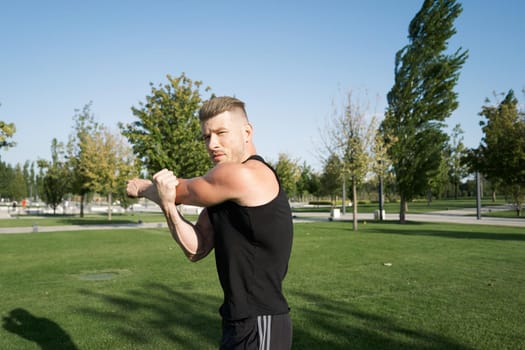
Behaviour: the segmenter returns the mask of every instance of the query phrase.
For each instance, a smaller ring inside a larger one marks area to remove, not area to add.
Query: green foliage
[[[463,142],[463,134],[464,132],[458,123],[453,129],[449,144],[446,153],[448,164],[450,182],[452,183],[454,191],[454,199],[457,199],[459,194],[459,186],[462,179],[468,175],[468,169],[463,160],[468,151]]]
[[[120,124],[122,133],[132,145],[134,151],[150,174],[154,174],[164,168],[172,170],[177,176],[186,178],[203,175],[210,167],[211,163],[203,142],[198,116],[198,112],[203,102],[199,90],[203,82],[191,80],[183,74],[175,79],[167,75],[168,83],[156,87],[151,83],[151,95],[146,96],[146,103],[140,102],[139,107],[132,107],[132,112],[138,120],[127,125]]]
[[[297,187],[297,193],[300,200],[303,200],[303,197],[309,194],[309,195],[320,196],[320,176],[314,172],[312,168],[304,162],[301,166],[299,166],[300,175],[296,185]]]
[[[42,163],[43,167],[48,168],[43,178],[43,187],[42,198],[46,204],[52,207],[55,214],[56,209],[62,202],[65,195],[68,191],[71,179],[69,170],[64,158],[64,145],[53,138],[51,150],[52,156],[52,161],[48,163]]]
[[[457,95],[453,90],[459,78],[459,72],[469,53],[460,49],[451,54],[446,54],[449,39],[456,33],[453,23],[462,11],[461,5],[453,1],[425,0],[422,7],[410,23],[409,30],[409,44],[397,52],[395,63],[395,84],[387,95],[388,103],[387,112],[381,126],[381,130],[389,145],[388,152],[393,164],[402,207],[416,195],[425,191],[431,179],[438,174],[442,159],[442,154],[448,137],[442,130],[444,122],[457,107]],[[404,208],[400,219],[404,221]]]
[[[282,187],[287,194],[289,198],[293,198],[297,193],[297,183],[300,176],[300,172],[298,164],[297,166],[297,161],[292,159],[287,155],[281,152],[278,157],[278,162],[273,166],[278,176]]]
[[[467,161],[473,169],[482,173],[490,180],[496,183],[513,197],[519,215],[521,215],[522,204],[525,200],[525,125],[524,112],[519,110],[518,101],[511,89],[498,105],[484,105],[480,114],[487,119],[481,123],[484,136],[479,148],[470,150]]]
[[[322,195],[329,195],[333,201],[342,187],[342,180],[341,173],[342,163],[340,159],[336,154],[331,154],[325,163],[323,172],[320,179],[321,191]]]
[[[14,123],[8,123],[1,120],[0,121],[0,149],[5,148],[13,147],[16,143],[14,142],[9,140],[14,134],[16,132],[16,128]]]
[[[3,198],[15,201],[19,201],[27,196],[27,188],[22,168],[19,164],[14,167],[4,162],[0,161],[0,198]]]
[[[2,148],[6,148],[11,147],[15,145],[15,143],[9,140],[14,134],[16,130],[15,124],[13,123],[7,123],[3,121],[0,121],[0,149]]]
[[[125,184],[127,180],[138,176],[139,172],[138,162],[134,156],[130,147],[120,135],[113,134],[105,127],[101,126],[98,130],[86,137],[83,150],[80,161],[83,167],[84,173],[87,181],[86,186],[96,192],[108,196],[108,201],[109,205],[108,216],[111,220],[111,207],[113,194],[118,193]]]
[[[74,122],[73,133],[70,135],[67,147],[68,166],[70,169],[70,188],[72,193],[77,194],[81,196],[81,216],[83,216],[84,200],[86,196],[91,190],[88,176],[86,173],[86,168],[82,161],[86,158],[83,155],[87,146],[87,142],[92,135],[99,130],[99,125],[95,120],[93,113],[91,111],[92,101],[84,106],[82,110],[75,110],[75,114],[73,117]]]

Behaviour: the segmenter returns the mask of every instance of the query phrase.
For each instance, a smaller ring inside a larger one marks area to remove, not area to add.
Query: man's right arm
[[[177,179],[168,175],[166,180],[162,180],[154,177],[155,183],[149,180],[143,179],[135,179],[128,181],[127,188],[127,194],[131,197],[143,197],[153,201],[160,206],[166,218],[171,235],[181,248],[190,261],[197,261],[207,256],[214,246],[214,232],[206,208],[202,211],[196,223],[193,224],[185,219],[178,211],[176,206],[179,202],[179,192],[183,199],[187,192],[184,179]]]
[[[199,216],[197,222],[193,224],[185,219],[178,211],[175,205],[170,205],[162,208],[163,209],[172,237],[179,245],[190,261],[195,262],[205,257],[210,253],[214,246],[214,232],[208,214],[207,209],[204,209]]]

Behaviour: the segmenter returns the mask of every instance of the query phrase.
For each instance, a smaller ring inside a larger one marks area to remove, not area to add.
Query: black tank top
[[[228,320],[236,320],[259,315],[268,315],[285,314],[289,310],[287,302],[282,293],[282,282],[287,272],[292,245],[293,235],[293,227],[291,211],[287,197],[279,184],[279,193],[273,200],[264,205],[251,207],[241,206],[230,200],[208,208],[209,216],[215,232],[215,253],[216,265],[220,282],[224,293],[224,300],[220,310],[222,317]],[[246,161],[254,159],[263,162],[273,171],[278,181],[277,173],[259,156],[250,156]]]

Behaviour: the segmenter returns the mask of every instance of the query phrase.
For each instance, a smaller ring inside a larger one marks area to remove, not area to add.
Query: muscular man
[[[218,275],[224,294],[224,300],[219,312],[223,318],[221,349],[291,349],[292,328],[287,301],[282,292],[282,282],[286,274],[292,246],[293,227],[290,206],[275,171],[257,154],[253,141],[253,129],[248,120],[243,101],[230,97],[215,97],[203,104],[199,114],[202,132],[209,155],[215,165],[205,176],[188,179],[177,178],[171,171],[164,169],[154,175],[153,180],[136,179],[128,181],[127,192],[131,197],[146,197],[156,202],[162,208],[172,235],[191,262],[202,259],[214,248]],[[195,224],[186,221],[177,210],[178,203],[205,207]]]

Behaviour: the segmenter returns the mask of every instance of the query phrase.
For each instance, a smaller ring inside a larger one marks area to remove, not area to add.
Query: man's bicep
[[[199,205],[206,207],[218,204],[231,199],[235,199],[235,188],[236,184],[232,178],[228,178],[221,174],[217,174],[212,172],[202,177],[193,178],[187,181],[186,187],[187,185],[188,198],[189,204]]]

